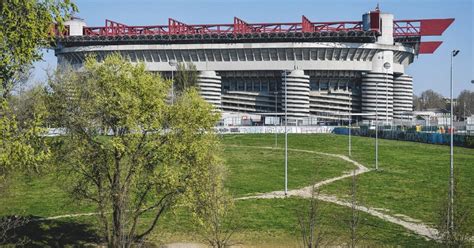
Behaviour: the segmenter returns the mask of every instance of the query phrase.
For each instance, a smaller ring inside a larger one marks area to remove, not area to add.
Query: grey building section
[[[310,95],[310,83],[309,76],[305,74],[303,70],[294,70],[288,73],[284,72],[283,78],[282,91],[281,93],[283,102],[282,103],[283,108],[289,118],[296,119],[301,119],[305,117],[309,117],[310,113]]]
[[[221,109],[221,77],[217,75],[215,71],[202,71],[198,76],[198,85],[202,98],[211,104],[217,109]]]
[[[394,42],[393,33],[393,15],[381,12],[382,33],[370,41],[337,41],[337,37],[329,42],[266,41],[221,43],[187,43],[154,44],[150,41],[145,43],[130,41],[114,44],[103,44],[72,41],[82,39],[81,32],[71,30],[71,44],[59,44],[55,51],[59,64],[71,64],[79,69],[88,54],[95,54],[100,60],[109,54],[117,52],[134,62],[143,62],[148,70],[169,75],[174,68],[169,65],[170,60],[193,63],[199,72],[198,83],[202,97],[216,108],[224,112],[234,112],[260,114],[282,113],[287,110],[289,118],[299,120],[310,118],[326,121],[345,119],[349,113],[377,113],[379,120],[403,118],[404,113],[412,111],[412,78],[405,73],[405,68],[414,61],[415,48]],[[363,116],[358,119],[375,120],[376,116]],[[70,24],[72,28],[85,26],[85,23]],[[384,62],[391,65],[389,69],[383,69]],[[289,71],[286,78],[281,74],[285,71]],[[288,94],[285,102],[285,88]]]
[[[370,120],[374,120],[377,118],[380,120],[393,120],[393,74],[374,72],[369,72],[364,75],[361,82],[361,92],[362,102],[361,107],[362,113],[377,113],[377,116],[367,116],[366,118]]]
[[[402,119],[407,117],[405,116],[411,116],[413,109],[413,77],[406,75],[399,75],[394,78],[393,97],[393,114],[395,119]]]

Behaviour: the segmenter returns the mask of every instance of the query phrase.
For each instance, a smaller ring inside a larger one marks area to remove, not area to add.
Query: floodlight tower
[[[448,220],[450,230],[453,231],[454,229],[454,168],[453,161],[454,163],[453,141],[454,129],[453,120],[454,122],[453,113],[454,106],[453,97],[453,60],[455,56],[457,56],[460,51],[458,50],[454,50],[451,52],[450,83],[450,184],[449,182],[450,189],[449,193],[450,203],[448,216],[449,222]]]

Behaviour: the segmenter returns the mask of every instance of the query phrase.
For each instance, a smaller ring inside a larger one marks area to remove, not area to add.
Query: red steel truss
[[[326,22],[312,22],[304,16],[302,16],[302,23],[248,23],[236,17],[233,24],[204,24],[200,25],[192,24],[187,24],[170,18],[167,25],[143,26],[130,26],[106,19],[105,26],[99,27],[84,27],[83,34],[89,36],[107,36],[130,35],[153,35],[204,34],[228,34],[267,33],[296,32],[336,32],[363,31],[362,22],[356,21]],[[454,19],[423,19],[421,20],[398,20],[394,21],[394,36],[399,37],[422,36],[441,35],[452,23]],[[377,28],[371,31],[379,31]]]
[[[242,34],[248,33],[252,33],[252,26],[250,25],[246,22],[242,20],[237,17],[234,17],[234,21],[233,30],[230,32],[237,33],[244,33]],[[228,30],[230,31],[231,29],[229,28]]]
[[[140,26],[130,26],[110,20],[105,20],[105,26],[97,27],[83,27],[83,35],[88,36],[126,36],[149,35],[192,35],[196,34],[219,35],[242,35],[256,33],[294,33],[347,32],[351,32],[371,31],[380,34],[380,24],[377,20],[379,11],[371,12],[371,22],[370,26],[364,29],[362,21],[315,22],[311,22],[308,18],[303,15],[300,23],[249,23],[235,16],[233,24],[186,24],[171,18],[168,19],[168,25]],[[429,19],[407,20],[395,20],[393,26],[393,37],[403,39],[411,39],[423,36],[440,36],[453,23],[454,19],[451,18],[447,19]],[[422,42],[418,39],[415,43],[419,44],[418,54],[428,54],[432,53],[441,45],[441,41]],[[62,36],[69,36],[68,27],[65,30],[61,35],[56,30],[55,34]],[[413,43],[413,41],[408,41],[408,43]]]
[[[84,27],[83,35],[94,36],[105,36],[154,34],[161,35],[196,34],[239,34],[254,33],[309,32],[319,32],[362,31],[362,22],[310,22],[307,18],[303,16],[303,23],[254,23],[250,24],[236,17],[233,24],[207,24],[197,25],[195,24],[189,25],[170,18],[168,25],[142,26],[129,26],[108,20],[106,20],[106,25],[101,27]]]
[[[411,20],[400,20],[394,21],[394,36],[435,36],[442,35],[445,30],[454,22],[454,18],[450,18],[448,19],[433,19]]]

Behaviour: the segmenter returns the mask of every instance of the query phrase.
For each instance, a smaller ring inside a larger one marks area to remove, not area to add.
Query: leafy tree
[[[175,95],[179,95],[187,89],[193,87],[197,87],[198,73],[194,64],[190,63],[179,63],[177,68],[177,72],[175,77],[174,79]]]
[[[46,112],[40,97],[29,111],[29,116],[26,118],[17,118],[15,111],[10,108],[8,102],[5,100],[0,101],[0,134],[1,138],[0,145],[0,195],[8,189],[8,183],[10,174],[14,171],[18,171],[22,173],[39,173],[52,155],[43,135],[45,130],[42,126],[42,122]],[[9,241],[9,235],[12,230],[27,222],[27,218],[12,216],[2,216],[0,219],[0,246],[5,242]]]
[[[208,170],[204,171],[208,174],[203,177],[202,187],[199,191],[195,191],[191,198],[190,204],[193,215],[193,220],[198,233],[202,235],[207,243],[212,247],[222,248],[231,246],[232,244],[230,240],[238,225],[233,199],[229,193],[224,188],[223,182],[224,168],[217,159],[208,164]]]
[[[38,169],[38,163],[47,159],[49,150],[40,136],[43,132],[42,123],[46,110],[41,102],[41,97],[37,98],[37,102],[31,103],[31,108],[28,109],[29,114],[25,116],[18,112],[18,108],[9,106],[11,100],[11,92],[15,85],[26,80],[32,63],[40,59],[41,55],[40,49],[48,46],[54,41],[53,28],[55,23],[61,29],[64,20],[70,16],[71,11],[77,10],[76,6],[68,0],[63,1],[45,0],[38,1],[34,0],[2,0],[0,4],[0,79],[1,83],[0,114],[0,133],[2,141],[0,145],[0,185],[4,185],[8,172],[14,169]]]
[[[18,122],[17,118],[15,114],[8,105],[4,100],[0,107],[0,131],[2,138],[0,145],[0,193],[6,186],[7,175],[14,170],[39,172],[41,168],[42,163],[50,157],[50,151],[43,137],[41,137],[45,130],[41,126],[42,120],[45,114],[45,108],[39,104],[30,112],[32,116],[28,119]]]
[[[41,136],[43,133],[42,122],[45,115],[45,110],[40,102],[32,106],[36,107],[31,109],[28,118],[18,119],[16,109],[10,107],[8,101],[15,86],[25,79],[33,62],[41,59],[40,49],[47,47],[54,41],[53,25],[58,25],[58,30],[62,30],[63,21],[70,16],[71,11],[77,11],[76,6],[68,0],[63,1],[55,0],[1,0],[0,5],[0,129],[0,193],[5,190],[9,173],[13,170],[26,171],[39,171],[40,167],[50,156],[49,149]],[[10,219],[3,216],[0,220],[0,243],[8,239],[7,233],[21,224],[26,220]]]
[[[212,107],[201,98],[194,88],[186,89],[173,105],[166,105],[166,99],[171,85],[158,75],[146,71],[143,64],[134,65],[124,59],[119,55],[115,54],[105,58],[101,64],[91,57],[86,59],[84,70],[80,72],[69,71],[68,74],[51,81],[50,103],[57,123],[66,129],[67,134],[60,140],[55,148],[58,164],[69,173],[72,195],[79,199],[91,202],[96,205],[105,239],[110,247],[129,247],[144,240],[158,224],[161,216],[179,201],[185,202],[203,187],[204,177],[209,175],[209,165],[213,164],[218,143],[213,127],[219,117],[212,112]],[[151,220],[141,218],[144,214],[151,216]]]
[[[4,99],[8,96],[22,72],[28,69],[31,63],[41,59],[42,55],[40,49],[49,47],[54,40],[54,26],[56,23],[61,31],[64,20],[68,18],[72,11],[77,11],[76,6],[69,0],[60,1],[58,0],[2,0],[0,3],[0,70],[1,94]]]
[[[39,113],[43,113],[42,122],[47,116],[47,112],[45,101],[45,90],[44,86],[40,85],[36,85],[28,89],[19,91],[17,94],[12,95],[9,99],[9,105],[16,117],[17,122],[20,127],[31,120],[35,119],[35,115]]]

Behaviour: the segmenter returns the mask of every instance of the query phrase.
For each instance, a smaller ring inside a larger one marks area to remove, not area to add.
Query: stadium
[[[166,77],[171,78],[177,63],[193,63],[199,72],[198,83],[202,97],[226,115],[245,114],[256,116],[262,124],[269,116],[282,115],[286,110],[288,120],[299,125],[323,121],[332,121],[349,116],[358,121],[372,121],[378,118],[389,121],[398,120],[411,115],[413,107],[413,78],[404,71],[421,54],[431,54],[441,45],[442,41],[422,41],[422,36],[440,36],[455,19],[437,19],[395,20],[393,14],[381,12],[378,7],[373,11],[363,14],[361,20],[337,22],[313,22],[303,15],[300,22],[288,23],[249,23],[235,16],[232,24],[187,24],[170,18],[168,25],[142,26],[131,26],[108,20],[100,27],[88,27],[83,19],[75,18],[66,23],[67,29],[63,35],[58,35],[55,51],[59,65],[69,64],[79,68],[88,54],[93,53],[100,59],[113,52],[118,52],[131,60],[144,62],[148,70],[161,73]]]

